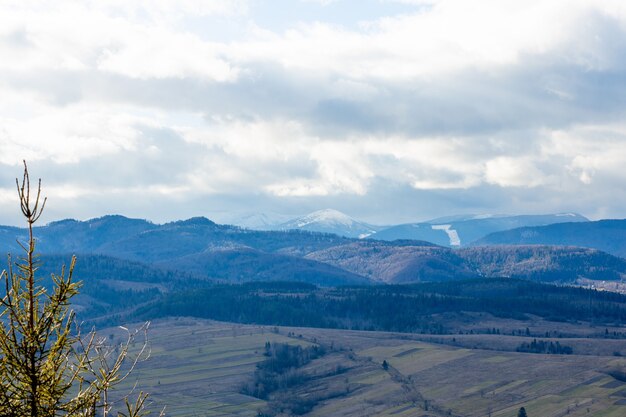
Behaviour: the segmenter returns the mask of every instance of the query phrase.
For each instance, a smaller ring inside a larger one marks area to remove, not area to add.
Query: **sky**
[[[456,214],[487,213],[531,214],[575,211],[592,218],[626,218],[626,4],[623,0],[149,0],[0,1],[0,224],[20,224],[14,178],[20,175],[22,160],[27,160],[32,176],[41,177],[48,204],[42,222],[67,218],[86,219],[114,213],[161,222],[199,216],[230,223],[250,213],[297,215],[330,207],[371,223],[394,224]]]

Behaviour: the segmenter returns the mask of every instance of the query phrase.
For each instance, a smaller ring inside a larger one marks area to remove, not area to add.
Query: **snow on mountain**
[[[560,214],[530,215],[474,214],[443,217],[422,223],[408,224],[393,226],[380,231],[375,235],[376,239],[392,241],[398,239],[424,240],[446,246],[464,246],[491,233],[523,227],[534,226],[541,226],[558,223],[571,222],[588,222],[587,218],[575,213],[558,213]]]
[[[255,230],[273,230],[279,225],[289,220],[292,216],[276,213],[229,213],[213,217],[221,224],[228,224]]]
[[[283,223],[275,227],[275,229],[285,230],[296,229],[326,233],[331,233],[347,237],[356,238],[363,238],[371,235],[382,227],[371,225],[357,220],[337,210],[331,209],[324,209],[299,217]]]
[[[494,218],[511,217],[505,214],[499,214],[483,213],[481,214],[471,214],[453,215],[432,219],[425,222],[431,224],[444,224],[464,221],[477,220],[490,219]]]
[[[576,218],[580,216],[579,214],[573,213],[560,213],[555,215],[558,217],[571,217]]]
[[[442,230],[447,234],[450,241],[450,246],[457,246],[457,247],[461,245],[461,241],[457,231],[451,228],[453,226],[449,224],[445,224],[443,225],[433,225],[431,226],[433,230]]]

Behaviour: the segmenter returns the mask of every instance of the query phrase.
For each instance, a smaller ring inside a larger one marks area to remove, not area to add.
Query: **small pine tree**
[[[524,407],[521,407],[518,412],[518,413],[517,417],[527,417],[527,415],[526,411]]]
[[[387,361],[385,360],[383,360],[382,366],[384,370],[388,370],[389,366]]]
[[[41,179],[35,196],[31,195],[30,178],[25,162],[22,182],[16,179],[17,190],[22,213],[27,223],[29,236],[26,244],[19,243],[24,253],[14,265],[9,254],[8,270],[2,272],[1,277],[4,282],[5,293],[0,302],[0,417],[94,417],[98,412],[104,417],[115,411],[109,397],[110,390],[126,378],[143,355],[147,354],[147,342],[131,357],[129,348],[139,334],[145,334],[147,327],[134,332],[128,332],[128,339],[119,346],[109,346],[106,337],[98,337],[94,330],[82,336],[69,303],[81,285],[73,280],[73,273],[76,257],[72,258],[68,270],[63,269],[60,275],[52,275],[53,287],[49,290],[43,287],[35,274],[40,264],[35,249],[36,241],[33,234],[33,227],[42,214],[47,199],[41,200]],[[131,402],[126,394],[124,411],[117,411],[117,417],[137,417],[145,415],[146,394],[139,393],[136,400]],[[128,360],[127,366],[123,372],[122,365]]]

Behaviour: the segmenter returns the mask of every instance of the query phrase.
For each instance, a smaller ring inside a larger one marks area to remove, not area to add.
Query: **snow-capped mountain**
[[[564,213],[540,215],[473,214],[467,214],[442,217],[423,222],[385,226],[372,225],[355,219],[337,210],[331,209],[324,209],[302,216],[294,218],[288,215],[273,213],[230,213],[220,216],[214,216],[218,223],[235,225],[249,229],[260,230],[302,230],[334,234],[351,238],[366,238],[391,241],[398,239],[419,240],[431,242],[443,246],[459,247],[464,246],[491,233],[522,227],[547,225],[556,223],[587,222],[586,217],[573,213]]]
[[[573,213],[560,213],[558,214],[534,215],[504,215],[500,214],[494,215],[489,214],[477,215],[465,215],[442,217],[421,223],[405,224],[390,227],[378,232],[373,238],[392,241],[398,239],[424,240],[441,245],[455,247],[464,246],[491,233],[523,227],[536,226],[541,226],[559,223],[588,222],[586,217]]]
[[[255,230],[274,230],[281,224],[292,218],[292,216],[270,212],[268,213],[230,213],[218,215],[211,217],[221,224],[227,224]]]
[[[273,229],[285,230],[296,229],[311,231],[336,234],[342,236],[354,238],[364,238],[371,235],[383,227],[368,224],[357,220],[339,211],[332,209],[324,209],[299,217],[292,219],[277,226]]]

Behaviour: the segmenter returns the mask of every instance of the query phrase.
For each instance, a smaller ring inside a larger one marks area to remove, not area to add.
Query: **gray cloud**
[[[545,46],[536,47],[532,32],[524,34],[532,41],[510,40],[510,50],[497,48],[498,35],[466,43],[462,33],[440,41],[436,32],[432,39],[410,38],[409,19],[428,19],[431,9],[403,5],[385,6],[392,17],[359,24],[351,17],[328,18],[332,10],[345,12],[349,1],[326,6],[306,4],[326,21],[303,17],[297,22],[273,21],[254,6],[232,19],[273,26],[238,34],[235,41],[209,40],[169,27],[120,25],[118,29],[131,36],[101,40],[98,31],[91,40],[68,40],[66,33],[51,33],[50,40],[34,29],[19,25],[0,36],[0,52],[8,58],[0,71],[0,150],[4,156],[0,179],[9,188],[19,160],[30,157],[37,174],[45,178],[59,204],[49,215],[83,217],[115,212],[161,221],[191,215],[229,211],[269,211],[295,214],[330,206],[381,224],[466,212],[521,212],[578,211],[591,216],[624,216],[623,163],[626,159],[626,40],[623,16],[584,7],[560,33],[553,34],[545,27]],[[171,59],[155,50],[157,66],[132,61],[133,53],[153,46],[147,33],[172,42],[162,48],[172,54],[185,45],[190,51]],[[380,15],[373,2],[363,12],[364,19]],[[8,216],[10,200],[0,201],[0,213]],[[50,134],[50,143],[42,139],[30,143],[29,136]],[[68,52],[64,62],[47,50]],[[434,51],[419,49],[433,41]],[[439,51],[451,42],[450,51]]]
[[[220,83],[189,79],[138,80],[126,77],[93,72],[3,73],[4,84],[20,90],[35,91],[42,94],[54,105],[64,105],[86,101],[126,103],[166,110],[183,110],[215,115],[226,114],[244,120],[256,117],[294,119],[304,122],[315,132],[339,137],[355,132],[403,133],[409,135],[470,135],[542,128],[558,129],[581,123],[602,123],[623,118],[626,99],[626,73],[617,69],[593,70],[577,65],[565,65],[559,62],[546,62],[547,56],[524,57],[525,65],[501,71],[497,74],[474,71],[434,80],[397,83],[372,80],[370,85],[378,91],[365,101],[333,96],[333,79],[309,77],[289,72],[277,66],[252,66],[248,75],[233,83]],[[614,54],[626,56],[625,46]]]

